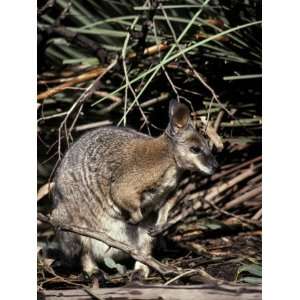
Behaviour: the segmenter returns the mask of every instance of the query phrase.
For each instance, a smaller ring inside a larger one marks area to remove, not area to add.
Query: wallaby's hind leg
[[[61,231],[57,231],[57,238],[59,242],[61,252],[62,252],[63,256],[61,260],[61,263],[67,267],[72,267],[74,266],[76,262],[76,257],[77,259],[80,255],[82,247],[78,235],[77,235],[73,233]]]
[[[142,229],[140,229],[139,236],[140,234],[139,239],[140,243],[139,248],[142,254],[146,256],[151,255],[153,246],[153,240],[151,236],[145,231]],[[141,281],[149,276],[150,270],[148,266],[138,261],[135,262],[134,270],[131,276],[130,280],[133,281]]]
[[[103,285],[105,281],[105,275],[103,271],[99,269],[95,260],[92,255],[88,252],[83,252],[82,256],[81,257],[81,263],[84,277],[89,281],[90,281],[93,288],[98,288],[99,286],[103,286]]]
[[[135,263],[134,270],[131,276],[130,280],[133,281],[141,281],[149,276],[150,270],[148,266],[137,261]]]
[[[97,264],[94,259],[91,255],[91,254],[87,252],[82,254],[81,259],[82,269],[84,273],[88,276],[90,276],[98,272],[99,270]]]

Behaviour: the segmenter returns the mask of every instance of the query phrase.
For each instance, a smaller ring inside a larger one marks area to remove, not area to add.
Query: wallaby
[[[183,170],[199,171],[206,174],[212,174],[217,166],[217,162],[211,152],[205,138],[193,128],[188,107],[173,100],[169,106],[169,123],[165,131],[161,136],[154,138],[127,128],[105,127],[88,132],[78,139],[66,153],[56,173],[53,194],[55,206],[51,216],[59,222],[104,231],[114,239],[134,246],[141,250],[143,254],[147,255],[151,254],[154,240],[149,233],[149,228],[162,225],[167,221],[169,209],[161,209],[170,193],[175,190]],[[72,233],[60,231],[58,235],[61,248],[67,260],[71,261],[80,256],[82,270],[90,276],[99,270],[97,263],[103,261],[104,257],[109,257],[116,261],[126,257],[126,254],[99,241]],[[149,273],[149,267],[136,261],[134,269],[142,276],[147,277]]]

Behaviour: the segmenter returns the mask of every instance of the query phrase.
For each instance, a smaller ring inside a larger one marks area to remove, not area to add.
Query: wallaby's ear
[[[175,100],[171,100],[169,106],[169,115],[170,123],[173,128],[177,132],[180,130],[185,129],[188,125],[190,121],[190,111],[188,107],[185,104],[179,103]]]

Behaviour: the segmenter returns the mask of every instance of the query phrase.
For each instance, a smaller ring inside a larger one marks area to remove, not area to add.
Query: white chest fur
[[[178,181],[178,170],[174,167],[170,167],[165,173],[161,179],[161,181],[157,184],[150,190],[143,193],[143,197],[142,204],[143,207],[150,205],[150,204],[153,205],[153,208],[159,204],[159,203],[163,203],[163,202],[170,192],[174,190],[176,188]]]

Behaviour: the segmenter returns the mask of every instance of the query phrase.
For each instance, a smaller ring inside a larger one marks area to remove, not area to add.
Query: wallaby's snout
[[[205,164],[207,169],[208,170],[204,172],[209,175],[210,175],[214,174],[217,169],[219,166],[219,165],[217,161],[213,155],[211,154],[208,155],[208,156],[203,159],[206,160]]]
[[[207,141],[204,136],[195,130],[190,119],[190,112],[187,106],[181,103],[177,103],[176,101],[170,101],[169,114],[170,121],[167,129],[166,130],[167,135],[171,138],[174,148],[174,153],[175,159],[179,167],[186,170],[197,171],[208,175],[212,175],[218,167],[218,164],[213,154],[212,154]]]

